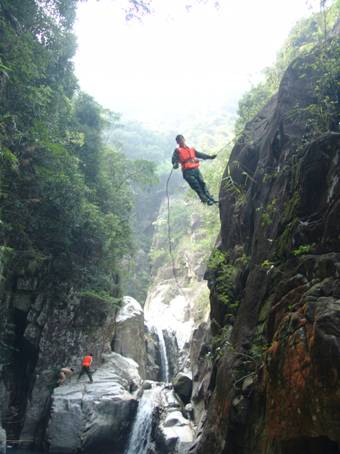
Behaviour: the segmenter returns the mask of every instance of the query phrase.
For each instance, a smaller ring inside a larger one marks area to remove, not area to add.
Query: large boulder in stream
[[[50,452],[66,453],[79,452],[89,449],[102,449],[110,446],[112,454],[119,453],[126,442],[138,404],[135,396],[130,393],[141,385],[141,381],[138,371],[138,365],[131,359],[126,358],[116,353],[104,355],[104,363],[93,375],[94,383],[90,385],[86,376],[78,382],[76,376],[67,383],[55,389],[52,398],[51,412],[47,430],[47,441]]]
[[[142,307],[138,301],[131,297],[125,296],[123,299],[123,303],[116,317],[116,324],[115,335],[113,345],[113,350],[122,355],[134,359],[139,366],[139,373],[142,378],[146,378],[146,350],[144,334],[144,312]]]
[[[185,404],[189,403],[191,398],[192,390],[192,378],[189,374],[183,373],[182,372],[178,374],[177,375],[173,381],[174,390],[183,402]]]
[[[165,387],[160,394],[160,403],[154,415],[154,421],[155,421],[153,433],[155,442],[155,452],[165,454],[186,454],[191,446],[194,436],[194,427],[192,422],[183,415],[182,410],[182,405],[178,400],[173,390],[168,387]]]

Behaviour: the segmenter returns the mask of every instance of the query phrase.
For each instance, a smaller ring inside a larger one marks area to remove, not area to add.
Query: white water
[[[161,371],[162,381],[166,383],[170,382],[169,371],[169,366],[167,354],[166,347],[163,334],[163,329],[157,324],[155,327],[157,334],[159,342],[160,355],[161,363]]]
[[[167,296],[175,284],[171,282],[164,283],[159,283],[156,287],[149,291],[144,307],[145,318],[149,323],[151,325],[156,326],[161,325],[162,328],[175,333],[180,351],[189,340],[194,328],[193,316],[190,315],[192,310],[191,305],[191,298],[185,298],[181,295],[177,295],[169,301]],[[206,284],[202,283],[202,289]]]
[[[152,424],[152,413],[161,389],[157,387],[149,390],[145,390],[139,404],[135,420],[133,426],[133,428],[125,454],[146,454],[150,443]]]

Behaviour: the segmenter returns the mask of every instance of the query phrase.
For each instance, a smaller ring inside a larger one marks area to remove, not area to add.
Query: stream
[[[169,366],[165,341],[162,327],[158,324],[154,324],[153,327],[157,334],[159,343],[160,359],[160,363],[162,382],[159,383],[155,382],[151,384],[152,388],[144,390],[141,399],[140,399],[131,434],[125,454],[147,454],[151,442],[152,420],[153,412],[156,405],[160,403],[163,385],[167,384],[170,381]]]
[[[159,385],[155,385],[151,390],[144,390],[143,395],[140,401],[134,423],[127,449],[126,448],[125,454],[146,454],[151,440],[152,420],[153,409],[157,403],[157,397],[159,400],[161,389]]]
[[[161,363],[161,372],[162,380],[166,383],[170,382],[169,369],[169,364],[167,354],[166,347],[164,339],[163,330],[159,325],[156,325],[155,327],[157,334],[159,342],[160,355]]]

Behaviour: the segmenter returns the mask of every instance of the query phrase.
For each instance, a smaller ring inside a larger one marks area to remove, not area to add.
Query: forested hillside
[[[1,231],[2,253],[7,262],[16,273],[44,274],[42,285],[53,282],[110,298],[117,279],[115,275],[121,259],[131,247],[129,216],[134,200],[131,184],[152,177],[152,168],[144,162],[131,161],[116,148],[103,145],[102,132],[116,117],[104,110],[89,96],[78,90],[71,60],[75,51],[75,39],[71,32],[77,2],[38,2],[4,1],[0,2],[1,23],[0,58],[1,96],[0,100],[1,180]]]
[[[0,180],[1,302],[0,307],[1,395],[6,395],[6,404],[0,410],[9,437],[16,440],[22,431],[33,432],[46,411],[58,368],[80,355],[85,349],[90,348],[101,363],[101,353],[110,349],[116,308],[120,305],[121,292],[120,273],[123,257],[130,253],[132,245],[130,215],[135,202],[135,188],[155,178],[153,166],[144,160],[129,160],[119,149],[104,143],[103,132],[117,120],[117,115],[105,110],[88,95],[79,91],[72,61],[75,51],[75,38],[72,31],[77,1],[0,0]]]
[[[159,453],[319,454],[339,452],[339,299],[340,291],[339,206],[340,0],[320,2],[320,11],[296,24],[272,66],[264,70],[262,79],[241,98],[237,113],[233,93],[223,112],[195,114],[179,124],[179,130],[149,129],[140,121],[125,120],[123,115],[105,108],[80,89],[74,69],[76,42],[73,30],[78,0],[0,0],[0,453],[6,452],[6,441],[35,448],[67,452],[124,452],[137,420],[145,430],[139,438],[144,451]],[[209,189],[219,203],[204,206],[183,179],[181,171],[172,168],[171,159],[177,133],[185,136],[188,144],[217,158],[201,162],[200,168]],[[65,386],[60,381],[61,369],[68,365],[84,372],[82,359],[86,355],[94,358],[95,384],[90,386],[72,374]],[[128,19],[153,14],[152,1],[125,0],[122,4]],[[146,398],[159,389],[152,405]],[[178,371],[185,390],[175,382]]]

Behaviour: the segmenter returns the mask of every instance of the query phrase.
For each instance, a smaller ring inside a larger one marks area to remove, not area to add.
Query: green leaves
[[[3,148],[0,148],[0,158],[3,164],[9,164],[12,169],[16,169],[18,165],[18,159],[10,149],[5,147],[1,147]]]
[[[78,291],[90,291],[109,298],[119,293],[118,274],[121,259],[131,248],[129,218],[136,187],[146,185],[155,180],[154,172],[155,166],[144,160],[130,161],[114,148],[104,146],[102,139],[103,129],[111,122],[117,121],[119,117],[105,110],[86,94],[79,92],[75,95],[76,83],[71,60],[75,49],[75,40],[70,31],[75,15],[76,0],[0,0],[0,113],[0,198],[1,204],[0,243],[12,249],[13,271],[20,273],[33,273],[43,276],[48,285],[64,283]]]
[[[286,42],[278,54],[275,64],[271,67],[264,70],[263,75],[263,80],[248,91],[241,99],[239,103],[238,118],[235,129],[237,135],[241,133],[247,122],[251,120],[266,104],[274,93],[278,90],[281,79],[289,64],[298,57],[306,55],[315,49],[316,46],[326,42],[327,37],[327,30],[331,30],[339,17],[340,11],[340,1],[336,0],[328,9],[324,9],[326,2],[320,2],[321,10],[320,12],[298,22],[292,30]],[[330,81],[333,76],[327,75],[328,71],[327,66],[333,66],[331,70],[334,76],[334,64],[326,60],[316,63],[320,69],[324,69],[324,77]],[[334,111],[333,107],[325,97],[318,96],[318,104],[321,103],[322,112],[315,112],[315,115],[321,117],[326,111],[326,105]],[[324,81],[319,80],[322,86],[322,92],[325,86]],[[308,78],[308,72],[305,70],[305,77]],[[339,65],[339,57],[334,57],[336,58]],[[325,118],[320,119],[324,122]],[[337,87],[339,91],[339,84]],[[318,90],[316,87],[316,94]]]

